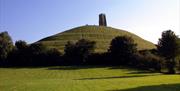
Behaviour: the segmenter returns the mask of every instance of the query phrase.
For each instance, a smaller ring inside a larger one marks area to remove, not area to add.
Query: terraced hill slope
[[[75,42],[80,39],[86,39],[94,41],[96,41],[96,47],[95,51],[98,52],[103,52],[107,51],[107,50],[112,39],[117,36],[122,36],[124,35],[131,36],[138,45],[138,50],[146,49],[150,49],[155,48],[155,45],[152,43],[141,38],[136,35],[126,31],[109,27],[101,26],[92,26],[86,25],[88,26],[83,26],[71,29],[61,33],[59,33],[55,35],[42,39],[35,43],[41,43],[46,45],[52,48],[58,48],[62,53],[64,49],[64,45],[68,42],[66,41],[73,41]]]

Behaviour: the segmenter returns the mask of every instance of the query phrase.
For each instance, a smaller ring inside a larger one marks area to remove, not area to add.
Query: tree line
[[[15,42],[14,46],[12,40],[8,32],[1,32],[0,35],[0,65],[1,67],[24,66],[42,66],[65,65],[120,65],[150,70],[161,71],[161,69],[168,69],[168,74],[172,74],[176,73],[176,69],[180,68],[180,39],[173,31],[169,30],[162,32],[162,36],[159,40],[156,49],[146,50],[142,50],[138,51],[137,49],[137,45],[131,37],[127,36],[118,36],[113,39],[112,40],[108,49],[107,52],[103,53],[95,53],[94,50],[96,46],[96,42],[87,40],[85,39],[81,39],[76,42],[68,41],[65,46],[64,50],[64,54],[62,53],[58,50],[54,48],[50,48],[40,43],[27,44],[25,41],[20,40]]]

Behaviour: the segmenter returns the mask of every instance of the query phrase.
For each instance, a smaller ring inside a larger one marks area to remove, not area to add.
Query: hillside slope
[[[52,48],[58,48],[62,53],[64,49],[64,45],[68,42],[66,41],[74,41],[74,42],[80,39],[86,39],[94,41],[96,41],[96,47],[95,51],[98,52],[103,52],[107,51],[107,50],[112,39],[117,36],[122,36],[124,35],[131,36],[135,41],[138,45],[138,50],[146,49],[150,49],[155,48],[155,45],[152,43],[141,38],[136,35],[126,31],[109,27],[99,26],[92,26],[86,25],[88,26],[83,26],[71,29],[61,33],[59,33],[55,35],[48,37],[45,38],[35,43],[41,43],[46,45]]]

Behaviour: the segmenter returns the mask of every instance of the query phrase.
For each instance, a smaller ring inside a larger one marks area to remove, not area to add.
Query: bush
[[[133,61],[129,64],[136,67],[137,67],[141,69],[154,70],[159,71],[160,73],[161,70],[163,59],[155,55],[150,53],[144,55],[139,53],[138,53],[134,56],[134,60],[131,60]]]
[[[86,64],[99,65],[110,65],[114,64],[111,60],[111,58],[108,53],[93,53],[89,55],[87,60]]]
[[[53,49],[50,49],[46,52],[45,57],[46,62],[45,65],[52,65],[50,66],[55,65],[62,65],[63,64],[62,53],[56,49],[55,48],[51,48]]]
[[[39,44],[35,44],[27,45],[25,41],[18,41],[15,43],[16,47],[10,54],[8,57],[8,63],[9,61],[8,65],[11,66],[45,66],[60,65],[60,64],[62,61],[62,56],[61,52],[60,52],[56,49],[50,49],[45,46],[46,45]]]
[[[65,46],[64,52],[65,52],[64,56],[68,63],[69,64],[81,64],[86,62],[89,55],[94,52],[95,44],[95,42],[94,41],[84,40],[86,39],[82,39],[80,40],[75,43],[71,42],[67,42],[67,44]]]

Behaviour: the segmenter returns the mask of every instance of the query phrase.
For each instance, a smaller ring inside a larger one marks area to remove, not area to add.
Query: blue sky
[[[126,30],[130,32],[134,33],[141,37],[154,43],[156,43],[161,36],[162,31],[170,29],[174,31],[178,35],[180,35],[180,0],[0,0],[0,32],[4,31],[8,31],[12,37],[13,41],[20,40],[24,40],[28,42],[28,43],[32,43],[41,39],[42,38],[79,26],[86,25],[86,24],[93,25],[98,25],[98,13],[105,13],[106,15],[108,26]]]

